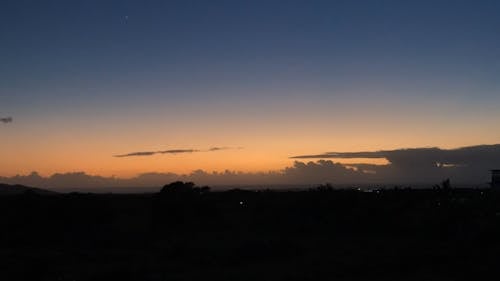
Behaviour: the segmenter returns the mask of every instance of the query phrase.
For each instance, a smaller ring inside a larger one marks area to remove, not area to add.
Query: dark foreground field
[[[271,280],[498,280],[500,269],[500,193],[487,190],[436,189],[432,190],[389,190],[377,192],[344,191],[325,188],[298,192],[243,191],[209,192],[205,189],[173,187],[159,194],[139,195],[49,194],[26,192],[21,195],[0,196],[0,280]]]

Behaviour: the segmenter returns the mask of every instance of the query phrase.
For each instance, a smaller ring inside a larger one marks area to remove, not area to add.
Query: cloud
[[[375,152],[328,152],[320,154],[301,155],[289,157],[292,159],[316,159],[320,158],[324,159],[329,158],[381,158],[385,157],[383,151],[379,151]]]
[[[142,156],[150,156],[156,154],[157,152],[146,151],[144,152],[133,152],[125,154],[118,155],[114,155],[114,157],[125,157]]]
[[[481,145],[451,149],[441,149],[436,147],[428,148],[417,148],[390,150],[355,152],[328,152],[321,154],[302,155],[289,157],[293,159],[325,159],[330,158],[335,159],[358,158],[386,158],[392,165],[404,165],[409,164],[414,165],[415,163],[426,164],[433,166],[437,164],[454,164],[459,165],[476,164],[480,163],[485,164],[499,159],[500,153],[500,143],[493,145]]]
[[[171,150],[159,151],[156,153],[161,154],[174,154],[187,153],[191,153],[198,152],[201,150],[191,149],[173,149],[175,150]]]
[[[244,149],[241,147],[212,147],[207,150],[209,151],[214,151],[229,150],[235,149],[239,150],[240,149]]]
[[[9,123],[13,122],[13,118],[11,117],[7,117],[3,118],[0,118],[0,122],[5,123]]]
[[[209,151],[216,151],[230,149],[226,147],[212,147],[207,150]]]
[[[157,172],[141,174],[135,177],[127,179],[90,175],[80,172],[73,173],[55,174],[49,177],[43,177],[35,173],[11,177],[0,177],[0,182],[46,188],[60,188],[87,190],[98,191],[100,187],[104,191],[111,187],[128,187],[147,188],[158,190],[163,185],[173,181],[193,181],[200,185],[223,186],[230,188],[244,185],[258,187],[265,187],[283,185],[287,187],[299,185],[304,186],[311,186],[327,182],[331,183],[335,186],[370,185],[381,186],[405,185],[430,187],[449,177],[453,186],[486,186],[490,179],[490,169],[500,168],[500,144],[496,145],[482,145],[451,149],[429,148],[398,149],[394,150],[353,152],[332,152],[321,154],[310,154],[315,156],[320,155],[333,158],[306,162],[296,161],[280,170],[264,172],[243,172],[227,170],[223,172],[211,172],[200,170],[196,170],[188,174],[164,173]],[[391,163],[387,165],[361,164],[351,164],[345,165],[334,162],[336,158],[363,158],[384,157]],[[163,151],[167,153],[190,153],[207,152],[211,150],[178,149]],[[152,155],[160,152],[150,151],[129,153],[131,156]]]
[[[481,145],[451,149],[441,149],[436,147],[426,148],[417,148],[390,150],[354,152],[329,152],[321,154],[302,155],[290,157],[294,159],[325,159],[360,158],[386,158],[391,164],[380,166],[362,164],[364,165],[351,164],[349,165],[363,170],[367,170],[375,172],[377,181],[396,182],[428,182],[437,181],[444,178],[451,178],[458,182],[469,183],[486,183],[488,180],[488,170],[500,167],[500,144],[493,145]]]
[[[190,149],[176,149],[174,150],[154,151],[153,151],[133,152],[124,154],[116,155],[113,157],[119,157],[119,158],[123,157],[127,157],[146,156],[150,156],[158,154],[172,154],[189,153],[198,152],[198,150]]]
[[[242,148],[222,147],[212,147],[206,150],[190,149],[175,149],[169,150],[155,151],[151,151],[133,152],[124,154],[114,155],[114,157],[119,157],[117,158],[126,157],[146,156],[150,156],[158,154],[181,154],[186,153],[207,152],[212,152],[225,150],[234,149],[240,149]]]

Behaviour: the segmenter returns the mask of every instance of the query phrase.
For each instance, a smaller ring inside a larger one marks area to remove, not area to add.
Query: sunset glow
[[[438,147],[446,149],[499,142],[500,103],[497,56],[499,19],[487,9],[458,4],[452,7],[427,9],[427,4],[392,5],[385,9],[373,4],[361,6],[324,2],[307,5],[296,2],[285,8],[280,4],[247,3],[241,7],[227,2],[216,4],[198,3],[205,8],[191,9],[189,5],[179,2],[139,7],[124,0],[111,9],[95,4],[34,5],[29,8],[5,7],[1,22],[7,29],[3,30],[3,52],[10,54],[0,66],[2,76],[0,114],[11,119],[0,122],[0,176],[24,175],[36,171],[42,175],[81,171],[94,175],[128,177],[150,172],[190,173],[195,170],[257,172],[280,171],[295,164],[291,156],[336,151],[372,151],[422,147]],[[181,149],[200,150],[199,152],[126,157],[113,157],[127,153]],[[389,164],[385,159],[329,159],[349,165],[361,161],[373,164]],[[231,149],[206,151],[214,147],[226,147]]]

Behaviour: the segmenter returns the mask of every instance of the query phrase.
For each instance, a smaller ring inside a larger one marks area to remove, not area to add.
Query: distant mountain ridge
[[[33,193],[42,195],[57,194],[57,192],[47,190],[39,188],[30,187],[22,185],[14,185],[4,184],[0,183],[0,196],[3,195],[13,195],[22,194],[27,192],[31,192]]]

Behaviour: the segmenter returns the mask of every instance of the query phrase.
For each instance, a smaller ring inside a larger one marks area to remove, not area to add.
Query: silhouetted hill
[[[10,195],[23,194],[27,192],[30,192],[36,194],[44,195],[53,194],[57,194],[57,192],[47,190],[38,188],[30,187],[22,185],[14,185],[4,184],[0,183],[0,195]]]

